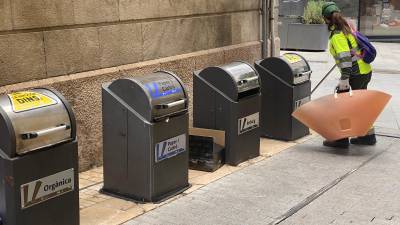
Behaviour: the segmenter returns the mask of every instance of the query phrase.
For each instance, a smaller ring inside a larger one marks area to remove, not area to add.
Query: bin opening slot
[[[248,91],[240,92],[238,95],[238,99],[240,99],[251,96],[256,95],[260,93],[260,88],[253,88],[255,89],[246,90]]]
[[[170,118],[176,117],[184,114],[187,113],[188,110],[186,109],[182,109],[184,110],[180,110],[172,113],[167,114],[162,116],[156,117],[153,118],[152,121],[157,122],[165,121],[169,121]]]

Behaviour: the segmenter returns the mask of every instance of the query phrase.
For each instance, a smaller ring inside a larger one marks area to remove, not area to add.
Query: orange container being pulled
[[[335,94],[325,96],[312,101],[299,107],[292,115],[311,129],[315,131],[327,140],[332,141],[348,137],[365,136],[384,108],[391,98],[391,96],[383,92],[372,90],[356,90],[347,93]]]

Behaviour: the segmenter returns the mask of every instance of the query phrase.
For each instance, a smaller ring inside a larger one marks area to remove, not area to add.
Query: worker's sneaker
[[[341,139],[336,141],[324,141],[323,144],[324,146],[336,148],[348,148],[349,146],[349,139],[347,138],[343,138],[345,139]]]
[[[353,137],[350,141],[351,144],[358,145],[375,145],[377,141],[376,142],[376,138],[375,134],[370,134],[372,135],[367,135],[362,137],[354,138]]]

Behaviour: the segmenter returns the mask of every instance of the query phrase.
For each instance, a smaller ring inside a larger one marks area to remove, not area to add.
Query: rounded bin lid
[[[241,97],[245,97],[248,92],[250,96],[256,93],[259,93],[260,85],[259,78],[258,74],[254,68],[248,64],[244,62],[235,62],[221,66],[213,67],[209,67],[203,70],[198,75],[203,78],[220,91],[222,92],[232,100],[237,102]]]
[[[291,85],[296,83],[295,79],[299,74],[310,73],[311,69],[308,63],[305,58],[298,54],[294,53],[287,53],[279,57],[272,57],[264,59],[259,63],[260,65],[275,75],[283,80],[287,83]]]
[[[58,144],[75,138],[76,133],[75,120],[73,113],[70,107],[63,97],[57,92],[46,89],[32,89],[34,90],[16,92],[0,96],[0,134],[3,137],[0,141],[0,149],[10,157],[27,153],[40,149]]]
[[[186,112],[188,107],[187,93],[182,82],[175,74],[164,71],[160,71],[151,74],[136,76],[132,78],[116,80],[109,85],[109,89],[148,121],[155,121],[172,116],[178,113]]]

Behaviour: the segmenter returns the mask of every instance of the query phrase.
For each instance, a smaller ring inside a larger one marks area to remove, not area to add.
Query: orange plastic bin
[[[307,126],[322,136],[327,140],[331,141],[349,137],[354,137],[366,135],[391,98],[391,95],[385,93],[380,91],[372,90],[357,90],[346,93],[334,94],[325,96],[312,101],[299,107],[292,115]]]

